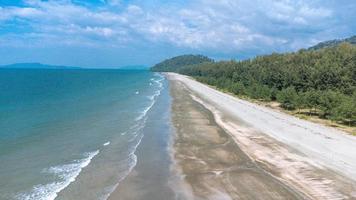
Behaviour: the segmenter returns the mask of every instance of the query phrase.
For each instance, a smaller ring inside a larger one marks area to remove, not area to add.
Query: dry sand
[[[174,154],[177,164],[175,170],[182,175],[182,184],[189,192],[185,193],[186,197],[181,199],[318,199],[356,199],[356,138],[334,129],[299,119],[266,107],[261,106],[230,96],[184,76],[170,73],[166,75],[171,82],[171,94],[173,98],[173,122],[176,128],[176,136],[174,144]]]

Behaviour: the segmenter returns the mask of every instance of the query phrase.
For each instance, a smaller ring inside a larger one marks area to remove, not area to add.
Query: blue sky
[[[204,54],[216,59],[243,59],[273,52],[286,52],[308,47],[322,41],[331,39],[348,37],[356,34],[356,0],[189,0],[86,0],[59,0],[55,1],[25,0],[0,0],[0,64],[7,64],[21,62],[40,62],[49,64],[94,67],[114,67],[130,65],[144,65],[149,66],[166,58],[173,56],[187,53]]]

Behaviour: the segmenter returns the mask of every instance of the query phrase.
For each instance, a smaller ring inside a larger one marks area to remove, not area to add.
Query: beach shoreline
[[[259,199],[356,199],[356,182],[348,165],[336,164],[322,157],[324,139],[345,143],[348,148],[353,148],[348,144],[355,141],[335,140],[346,136],[333,131],[335,130],[305,122],[291,116],[241,100],[213,89],[188,77],[172,73],[165,73],[168,88],[164,90],[162,99],[170,98],[169,106],[155,106],[151,109],[154,115],[161,114],[163,118],[147,118],[155,120],[148,123],[143,139],[137,150],[137,164],[131,172],[110,195],[109,200],[131,199],[129,200],[149,199],[181,200]],[[306,137],[312,134],[311,138],[320,137],[318,147],[320,151],[315,154],[308,154],[307,147],[302,145],[306,138],[300,138],[301,144],[290,142],[297,133]],[[163,122],[170,127],[164,130],[155,128]],[[354,163],[342,154],[339,158],[351,165]],[[304,131],[296,132],[295,127],[303,128]],[[278,132],[281,125],[285,126]],[[266,120],[264,124],[259,120]],[[277,129],[275,122],[279,122]],[[345,170],[341,174],[340,169]],[[252,113],[254,117],[248,115]]]
[[[353,149],[356,143],[355,139],[339,133],[335,130],[295,118],[291,116],[241,100],[213,89],[188,77],[172,73],[165,73],[171,84],[171,95],[173,99],[172,110],[172,120],[176,130],[175,137],[173,144],[175,161],[182,178],[182,185],[186,185],[186,190],[191,190],[189,199],[234,199],[238,198],[271,199],[331,199],[356,198],[356,185],[352,168],[354,164],[351,154],[355,152],[346,152]],[[236,169],[247,165],[248,169],[257,173],[247,175]],[[323,149],[330,146],[340,144],[345,145],[337,149]],[[325,157],[330,150],[336,157]],[[248,188],[248,183],[256,183]],[[235,147],[226,148],[230,144]],[[311,145],[317,146],[310,150]],[[228,143],[219,140],[228,140]],[[309,139],[313,141],[306,142]],[[202,148],[203,152],[198,150]]]
[[[161,199],[170,200],[174,200],[174,192],[169,185],[170,171],[171,161],[169,153],[171,132],[170,115],[171,100],[169,95],[168,82],[164,81],[163,88],[157,98],[156,102],[149,111],[145,119],[145,124],[142,130],[142,139],[135,152],[137,163],[130,172],[123,180],[119,182],[115,189],[109,194],[108,200],[156,200]]]

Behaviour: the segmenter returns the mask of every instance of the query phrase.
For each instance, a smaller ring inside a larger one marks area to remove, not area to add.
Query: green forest
[[[346,124],[354,127],[356,120],[356,47],[348,43],[342,43],[335,46],[314,50],[301,50],[297,52],[279,54],[275,53],[265,56],[259,56],[252,59],[241,61],[226,61],[214,62],[212,61],[189,65],[188,64],[182,65],[172,71],[191,76],[200,81],[237,95],[265,101],[279,101],[282,107],[288,110],[306,110],[308,115],[317,115],[321,118],[328,119]]]
[[[181,69],[179,68],[185,67],[190,65],[194,65],[198,64],[205,63],[213,62],[213,60],[205,56],[201,55],[181,55],[183,56],[179,56],[169,59],[157,64],[151,68],[152,71],[161,72],[177,72]]]

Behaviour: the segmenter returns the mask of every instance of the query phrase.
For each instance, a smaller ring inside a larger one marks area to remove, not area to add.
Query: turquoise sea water
[[[42,70],[0,69],[0,199],[15,199],[42,200],[57,199],[105,199],[136,164],[137,158],[134,153],[142,138],[149,111],[167,84],[161,75],[145,71],[105,70]]]

